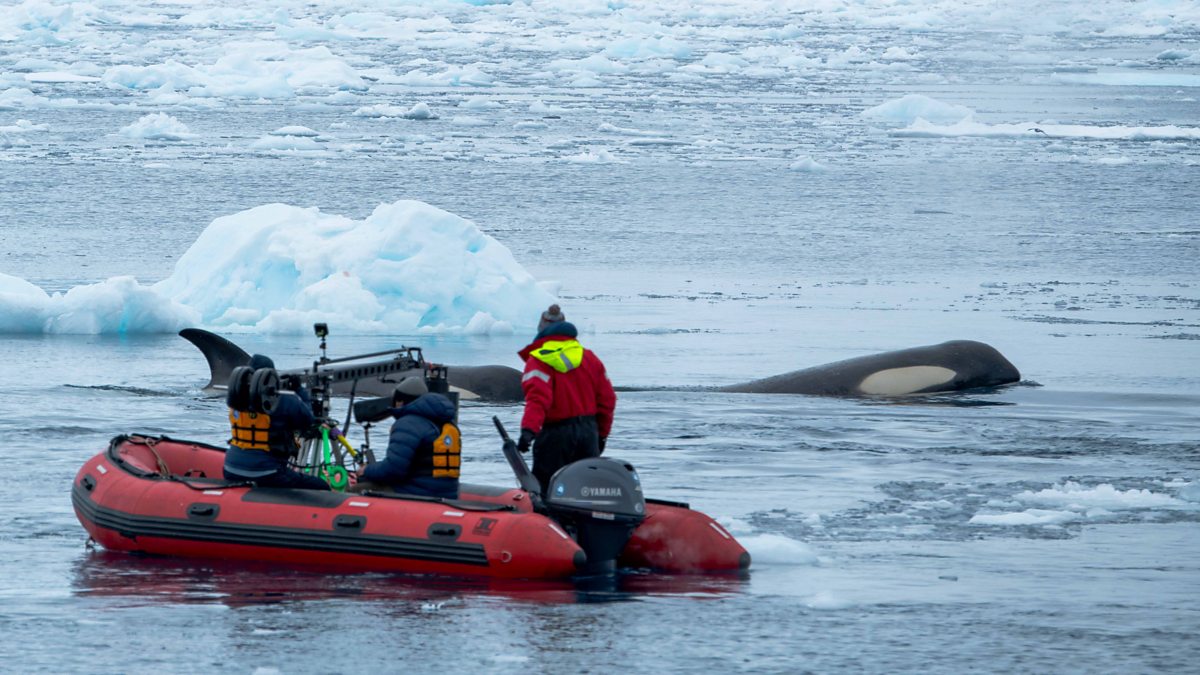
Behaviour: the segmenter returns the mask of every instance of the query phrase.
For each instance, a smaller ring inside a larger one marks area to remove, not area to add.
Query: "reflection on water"
[[[400,601],[433,607],[470,598],[487,598],[529,603],[558,604],[622,602],[652,596],[685,596],[693,598],[720,598],[744,592],[749,580],[748,572],[726,575],[667,575],[627,570],[616,575],[580,577],[568,580],[516,580],[354,572],[344,570],[282,567],[264,563],[184,560],[96,550],[81,558],[75,569],[72,591],[79,596],[122,598],[132,604],[204,604],[219,603],[232,608],[255,605],[308,602],[322,600]]]

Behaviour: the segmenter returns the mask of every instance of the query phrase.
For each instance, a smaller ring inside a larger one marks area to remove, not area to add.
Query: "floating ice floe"
[[[262,150],[284,152],[310,152],[323,151],[327,148],[314,138],[307,136],[299,136],[268,134],[251,143],[250,148],[254,150]]]
[[[1200,87],[1200,74],[1156,71],[1122,71],[1118,72],[1055,72],[1051,78],[1059,82],[1073,84],[1117,86],[1131,87],[1135,86],[1154,87]]]
[[[1037,509],[1029,509],[1024,511],[999,514],[976,514],[968,522],[977,525],[1016,526],[1059,525],[1084,519],[1087,515],[1071,511]]]
[[[1191,57],[1191,53],[1186,50],[1180,49],[1170,49],[1160,52],[1155,58],[1157,61],[1182,61],[1187,60]]]
[[[431,74],[419,69],[411,71],[395,78],[391,82],[410,86],[421,87],[465,86],[487,87],[496,84],[494,77],[482,70],[478,63],[465,66],[452,66],[441,72]]]
[[[462,127],[478,127],[489,126],[494,123],[489,120],[477,117],[462,115],[452,117],[449,123],[453,126]]]
[[[568,86],[576,88],[599,88],[604,86],[604,82],[592,75],[587,73],[576,73],[565,84]]]
[[[225,45],[223,55],[211,64],[189,65],[170,59],[164,63],[145,66],[123,65],[113,66],[105,71],[102,80],[111,87],[121,89],[148,90],[166,87],[179,91],[187,91],[189,96],[261,99],[286,99],[294,97],[299,91],[365,90],[367,85],[354,69],[324,46],[296,50],[274,41]]]
[[[890,135],[914,138],[967,137],[1002,138],[1010,137],[1142,141],[1181,140],[1200,140],[1200,127],[1181,127],[1173,125],[1154,127],[1145,127],[1045,124],[1032,123],[1008,124],[986,124],[967,119],[952,125],[938,125],[923,119],[918,119],[907,128],[889,131]]]
[[[1167,494],[1153,492],[1147,489],[1120,490],[1107,483],[1089,487],[1073,481],[1069,481],[1038,491],[1026,491],[1013,496],[1019,502],[1044,506],[1060,506],[1074,509],[1099,508],[1118,510],[1137,508],[1156,508],[1182,506],[1181,501]]]
[[[14,134],[18,134],[47,131],[50,125],[44,124],[36,124],[24,119],[18,119],[14,124],[8,125],[0,126],[0,133]]]
[[[1072,480],[1037,491],[1025,491],[1015,495],[1007,505],[1017,505],[1030,507],[1019,511],[974,515],[969,522],[976,525],[1020,526],[1039,525],[1056,525],[1071,522],[1105,520],[1123,512],[1153,510],[1196,510],[1200,507],[1190,501],[1181,489],[1179,498],[1164,493],[1143,489],[1121,490],[1108,483],[1089,487]],[[992,507],[1004,507],[1003,503],[993,503]]]
[[[720,74],[739,73],[750,66],[750,62],[743,58],[733,54],[713,52],[708,54],[698,62],[681,67],[680,70],[687,72],[696,72]]]
[[[629,66],[608,58],[601,54],[596,54],[582,59],[557,59],[550,62],[548,66],[552,71],[584,72],[594,74],[618,74],[629,71]]]
[[[32,83],[45,83],[49,84],[60,83],[91,83],[100,81],[99,77],[83,75],[67,72],[56,71],[52,72],[48,72],[28,73],[24,75],[25,81]]]
[[[195,134],[191,133],[187,126],[175,118],[164,113],[151,113],[143,116],[133,123],[120,129],[118,133],[128,138],[135,139],[172,141],[180,141],[195,138]]]
[[[602,123],[598,126],[597,130],[603,133],[607,133],[639,137],[660,137],[662,132],[641,130],[633,128],[619,127],[609,123]]]
[[[658,58],[681,59],[691,58],[692,50],[687,44],[672,36],[657,36],[653,37],[636,37],[619,40],[606,47],[603,52],[607,56],[618,59],[629,60]]]
[[[794,161],[789,165],[789,169],[793,171],[813,173],[821,173],[827,170],[826,166],[817,162],[810,156],[804,156]]]
[[[549,115],[561,114],[567,112],[567,109],[562,107],[547,105],[543,100],[534,100],[529,107],[529,112],[534,114]]]
[[[477,95],[468,98],[458,105],[459,107],[468,110],[478,111],[485,110],[492,110],[499,109],[503,107],[500,103],[484,96]]]
[[[319,136],[319,132],[307,127],[294,125],[282,127],[271,132],[270,135],[279,136],[306,137],[315,137]]]
[[[911,53],[903,47],[892,46],[885,50],[882,56],[882,59],[894,61],[909,61],[919,59],[918,55]]]
[[[1091,163],[1102,166],[1124,166],[1132,164],[1133,160],[1128,157],[1120,156],[1122,157],[1102,157],[1091,160]]]
[[[51,99],[35,94],[29,89],[18,87],[11,87],[0,92],[0,110],[10,110],[22,108],[27,109],[61,107],[69,107],[77,103],[72,99]]]
[[[379,104],[361,107],[355,110],[352,114],[359,117],[388,118],[400,118],[414,120],[429,120],[438,119],[438,117],[425,102],[418,102],[410,108],[385,104]]]
[[[909,94],[898,99],[892,100],[865,110],[860,114],[864,117],[887,122],[913,124],[919,120],[938,122],[957,122],[971,118],[974,113],[972,109],[961,105],[946,103],[920,94]]]
[[[822,590],[807,598],[804,603],[808,608],[816,610],[831,610],[846,609],[855,606],[855,602],[832,591],[826,590]]]
[[[1180,499],[1195,503],[1200,503],[1200,481],[1185,484],[1179,488],[1178,495]]]
[[[593,148],[574,155],[570,155],[562,158],[562,161],[570,163],[589,164],[602,164],[627,163],[617,158],[607,149],[603,148]]]
[[[811,566],[819,564],[819,558],[817,554],[808,544],[782,535],[765,533],[747,535],[742,533],[738,535],[739,540],[751,554],[755,564],[790,565],[798,565]]]

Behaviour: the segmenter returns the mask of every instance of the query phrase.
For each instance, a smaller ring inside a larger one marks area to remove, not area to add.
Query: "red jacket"
[[[573,338],[563,335],[551,335],[537,339],[520,351],[519,355],[525,362],[522,384],[525,398],[525,407],[521,427],[539,433],[546,422],[554,422],[578,416],[596,416],[600,438],[607,438],[611,430],[617,397],[601,360],[590,350],[584,349],[581,361],[577,366],[565,372],[560,372],[531,354],[548,342],[568,340]]]

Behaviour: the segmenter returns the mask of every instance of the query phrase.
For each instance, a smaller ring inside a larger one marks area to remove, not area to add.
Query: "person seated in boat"
[[[230,409],[230,421],[233,433],[224,463],[224,478],[229,481],[249,481],[260,487],[295,488],[321,490],[329,490],[328,484],[319,477],[301,473],[288,467],[288,460],[298,452],[296,434],[308,432],[319,424],[312,411],[311,396],[302,385],[295,384],[295,391],[284,389],[281,382],[278,405],[270,415]],[[253,369],[274,368],[274,362],[267,356],[254,354],[249,365]],[[263,416],[268,419],[266,439],[262,439]]]
[[[358,473],[358,483],[350,489],[356,492],[372,491],[390,492],[451,499],[458,498],[461,455],[461,443],[458,429],[454,422],[456,409],[449,398],[437,393],[430,393],[423,377],[411,376],[403,379],[393,391],[391,414],[396,418],[391,428],[385,460],[367,466]]]
[[[553,474],[563,466],[582,459],[601,456],[612,426],[617,397],[601,360],[577,341],[578,331],[555,304],[542,314],[534,341],[518,353],[525,365],[522,381],[525,403],[518,449],[523,453],[533,448],[533,474],[538,480],[544,493]]]

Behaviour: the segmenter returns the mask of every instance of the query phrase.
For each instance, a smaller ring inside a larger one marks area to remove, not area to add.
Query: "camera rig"
[[[422,377],[429,392],[439,393],[450,399],[457,411],[459,400],[458,392],[450,392],[447,366],[427,362],[420,347],[405,347],[332,359],[326,355],[328,330],[326,323],[316,323],[313,331],[320,340],[321,355],[310,367],[286,370],[264,369],[254,370],[245,366],[234,368],[229,383],[226,399],[231,408],[269,414],[276,409],[280,390],[298,391],[302,386],[311,393],[312,413],[323,424],[304,438],[293,461],[296,469],[323,477],[335,489],[344,489],[349,480],[343,447],[357,466],[374,461],[369,444],[369,430],[372,425],[390,417],[393,399],[389,396],[354,402],[359,381],[370,380],[393,386],[408,377]],[[351,382],[348,408],[344,422],[340,423],[333,419],[331,397],[334,384]],[[364,429],[364,442],[360,452],[355,450],[341,431],[349,427],[353,417]]]

